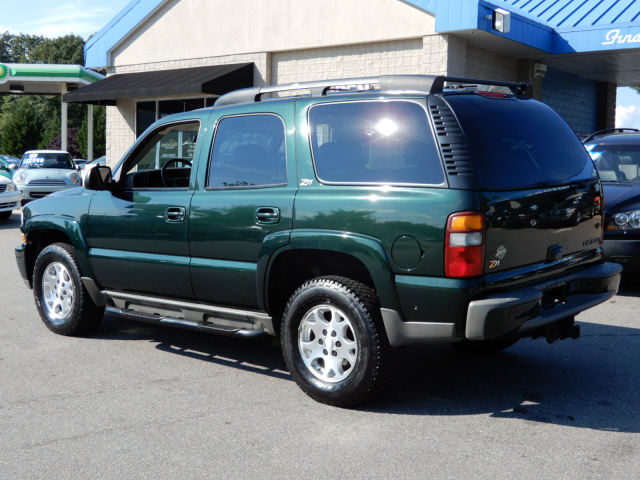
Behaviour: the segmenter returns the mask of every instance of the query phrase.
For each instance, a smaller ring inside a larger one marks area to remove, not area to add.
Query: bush
[[[67,129],[67,150],[70,155],[74,158],[83,158],[80,153],[80,151],[77,140],[77,136],[80,129],[79,127],[75,127]],[[53,137],[47,146],[47,149],[54,150],[61,150],[61,135],[56,135],[58,136]]]

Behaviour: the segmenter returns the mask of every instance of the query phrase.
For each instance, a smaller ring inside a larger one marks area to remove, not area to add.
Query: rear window
[[[493,99],[478,95],[452,95],[445,97],[458,119],[469,144],[482,189],[499,190],[564,184],[587,179],[597,175],[583,145],[565,121],[549,107],[537,101],[524,99]]]
[[[596,166],[602,181],[608,181],[621,182],[619,181],[640,183],[640,145],[626,145],[606,144],[602,145],[590,144],[586,146]]]
[[[442,185],[445,180],[442,165],[425,110],[417,103],[405,101],[372,101],[363,102],[334,103],[317,105],[312,108],[309,115],[310,133],[317,175],[320,180],[326,183],[362,184],[405,184]]]

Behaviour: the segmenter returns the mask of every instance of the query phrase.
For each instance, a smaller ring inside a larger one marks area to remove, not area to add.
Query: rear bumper
[[[577,272],[556,277],[527,288],[493,295],[483,299],[470,302],[467,312],[465,337],[470,340],[482,340],[499,338],[508,335],[525,335],[544,326],[574,315],[608,300],[617,293],[619,285],[622,267],[614,263],[602,263]],[[544,307],[549,300],[549,295],[559,295],[563,297],[563,301]]]
[[[606,239],[605,239],[603,247],[604,255],[605,260],[623,265],[624,272],[640,272],[640,240]]]

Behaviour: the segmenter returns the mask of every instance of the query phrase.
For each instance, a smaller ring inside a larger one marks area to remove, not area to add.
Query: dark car
[[[603,187],[605,215],[604,252],[606,259],[623,265],[625,272],[640,272],[640,132],[636,129],[612,129],[598,132],[585,139],[585,145],[597,167]]]
[[[336,406],[354,406],[373,396],[392,375],[394,348],[413,343],[449,343],[469,353],[497,352],[524,338],[566,339],[580,336],[574,316],[611,298],[618,290],[621,266],[603,261],[601,245],[603,217],[599,209],[601,185],[594,163],[568,124],[549,107],[531,98],[532,85],[417,75],[348,79],[251,88],[222,95],[213,107],[165,117],[148,128],[113,169],[99,165],[90,170],[84,188],[59,192],[26,205],[21,228],[26,241],[15,250],[19,270],[31,289],[44,324],[57,334],[72,335],[95,329],[105,312],[123,318],[237,337],[279,335],[286,364],[297,384],[313,399]],[[558,211],[545,228],[538,227],[539,215]],[[270,94],[302,91],[310,94],[268,98]],[[503,88],[503,92],[489,91],[479,83]],[[446,81],[462,86],[447,89]]]

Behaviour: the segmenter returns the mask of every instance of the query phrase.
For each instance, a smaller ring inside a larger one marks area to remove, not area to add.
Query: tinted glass
[[[160,119],[172,114],[186,112],[205,107],[205,101],[202,97],[196,99],[173,100],[159,101],[159,119]]]
[[[136,137],[139,137],[149,126],[155,122],[156,118],[156,101],[149,101],[145,102],[136,102]]]
[[[602,181],[620,181],[640,183],[640,145],[617,145],[613,144],[599,145],[591,144],[586,146],[598,170]]]
[[[321,181],[341,183],[407,184],[420,184],[441,185],[445,179],[441,162],[424,108],[414,102],[398,101],[323,104],[315,106],[310,110],[310,134],[317,174]]]
[[[28,153],[23,156],[21,163],[20,168],[45,168],[68,169],[75,169],[75,165],[70,155],[69,154],[47,153]]]
[[[471,95],[451,95],[446,97],[459,121],[468,141],[482,187],[489,190],[524,188],[546,185],[559,185],[589,178],[595,173],[583,146],[573,131],[564,120],[549,107],[537,101],[511,98],[506,99],[490,98],[475,94]]]
[[[210,167],[208,183],[208,187],[244,187],[274,185],[283,185],[287,183],[286,170],[286,158],[284,125],[281,119],[273,115],[253,115],[224,118],[220,121],[216,133]]]

